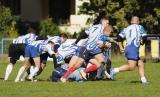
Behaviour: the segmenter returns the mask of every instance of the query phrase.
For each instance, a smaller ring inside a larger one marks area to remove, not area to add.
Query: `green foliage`
[[[160,1],[158,0],[90,0],[90,3],[85,2],[81,7],[80,5],[80,13],[91,15],[92,16],[88,19],[88,23],[93,23],[93,21],[100,11],[100,10],[104,10],[105,11],[105,15],[109,17],[110,19],[110,24],[114,26],[115,30],[115,32],[118,32],[123,28],[129,25],[130,19],[132,16],[136,15],[140,17],[141,19],[141,24],[144,26],[148,33],[158,33],[159,29],[160,31],[159,25],[160,27],[160,6],[159,8]]]
[[[8,8],[4,6],[0,5],[0,31],[2,31],[6,28],[6,24],[7,26],[8,24],[12,19],[11,10]]]
[[[1,5],[0,8],[0,30],[1,32],[0,39],[4,37],[8,37],[12,38],[17,37],[17,36],[16,21],[20,18],[18,17],[12,16],[11,11],[10,9],[6,7]]]
[[[40,35],[58,35],[60,31],[60,30],[57,25],[53,22],[52,18],[49,18],[49,17],[41,21],[40,22]]]

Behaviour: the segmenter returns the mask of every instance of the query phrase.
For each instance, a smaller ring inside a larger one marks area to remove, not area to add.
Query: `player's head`
[[[54,47],[55,43],[54,39],[51,39],[51,41],[50,39],[48,43],[53,47]]]
[[[109,25],[105,27],[104,30],[104,35],[106,36],[110,36],[111,34],[112,31],[113,33],[113,28]]]
[[[68,38],[67,34],[63,33],[62,32],[59,36],[62,44],[63,43],[68,39]]]
[[[139,22],[139,17],[137,16],[133,16],[131,19],[131,24],[139,24],[140,20]]]
[[[100,22],[103,26],[104,27],[108,26],[109,24],[109,19],[107,17],[103,17]]]

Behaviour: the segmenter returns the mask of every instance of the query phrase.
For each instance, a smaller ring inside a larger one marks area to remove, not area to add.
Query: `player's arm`
[[[112,38],[108,37],[108,41],[112,43],[116,43],[114,44],[119,45],[117,41]]]
[[[141,45],[145,44],[147,40],[147,34],[143,27],[144,26],[140,26],[140,33],[142,38],[141,39]]]
[[[47,46],[47,50],[51,58],[52,57],[53,59],[53,55],[54,57],[56,53],[54,52],[54,48],[52,48],[52,46],[48,44]]]
[[[107,49],[111,47],[111,43],[107,41],[104,42],[99,40],[98,42],[97,42],[99,47],[103,49]]]
[[[119,46],[121,52],[123,53],[124,52],[124,48],[123,44],[124,38],[122,35],[123,34],[118,34],[117,37],[118,46]]]
[[[117,41],[121,52],[123,53],[124,51],[123,40],[124,42],[125,36],[125,35],[127,28],[124,28],[117,36]]]

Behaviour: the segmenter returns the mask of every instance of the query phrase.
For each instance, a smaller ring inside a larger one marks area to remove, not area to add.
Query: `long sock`
[[[96,77],[98,78],[102,78],[103,67],[101,65],[101,67],[97,69],[97,73]]]
[[[93,65],[89,67],[84,70],[85,74],[86,73],[97,70],[98,67],[95,65]]]
[[[39,70],[39,68],[37,67],[35,67],[33,73],[32,71],[30,77],[32,77],[36,75]]]
[[[35,70],[34,66],[31,66],[30,69],[30,74],[33,73],[34,73],[34,68]]]
[[[8,80],[9,77],[13,69],[13,65],[10,63],[9,63],[6,69],[5,76],[4,80]]]
[[[23,66],[19,69],[16,79],[17,80],[21,79],[20,78],[20,77],[25,69],[25,66]]]
[[[64,78],[66,78],[72,73],[76,70],[76,67],[72,66],[65,74],[63,77]]]
[[[114,68],[113,70],[116,75],[119,71],[119,68]]]
[[[29,74],[26,72],[25,72],[22,78],[22,80],[25,80]]]

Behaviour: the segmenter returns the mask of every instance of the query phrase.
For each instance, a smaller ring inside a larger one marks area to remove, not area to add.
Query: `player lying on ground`
[[[125,53],[125,55],[127,59],[127,64],[123,65],[119,67],[115,68],[112,69],[111,74],[112,79],[114,79],[114,75],[118,73],[119,72],[129,71],[134,70],[136,66],[138,66],[140,78],[142,83],[147,83],[147,80],[144,73],[144,64],[142,60],[140,60],[139,55],[139,48],[141,43],[141,39],[145,38],[146,34],[146,32],[145,32],[143,27],[140,25],[139,24],[139,17],[135,16],[133,16],[131,20],[131,25],[126,28],[120,33],[118,37],[119,41],[119,43],[120,51]],[[125,37],[126,39],[126,45],[127,43],[125,50],[122,44],[122,41]]]
[[[51,78],[52,81],[57,81],[69,70],[69,66],[67,65],[63,65],[59,67],[57,67],[57,68],[53,70]],[[73,81],[83,81],[83,79],[80,73],[80,72],[86,68],[83,67],[79,67],[78,69],[74,71],[71,75],[69,75],[67,79]]]
[[[71,57],[77,54],[75,53],[78,53],[81,47],[81,46],[70,45],[66,46],[67,45],[61,45],[58,49],[58,56],[57,61],[60,67],[58,67],[53,71],[51,79],[54,81],[58,81],[68,70],[69,68],[68,63],[69,63],[71,58],[73,58]],[[67,79],[71,79],[77,81],[82,81],[82,77],[80,73],[81,70],[84,70],[84,67],[81,67],[79,68],[75,71],[69,76],[68,77]],[[85,61],[84,65],[86,63]],[[86,65],[85,66],[86,68]]]

